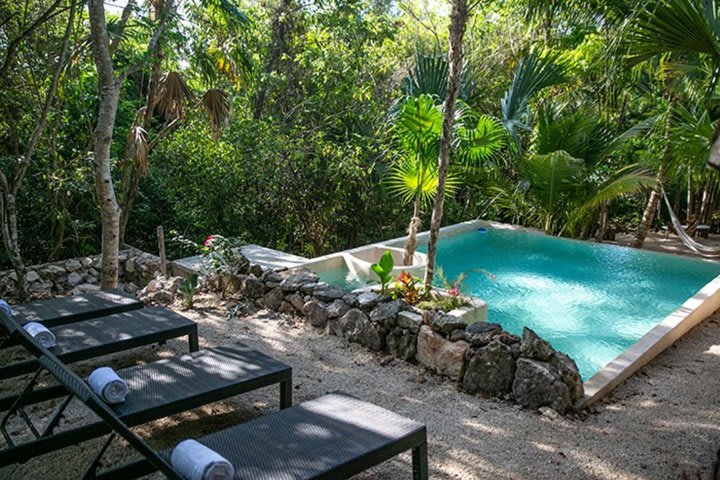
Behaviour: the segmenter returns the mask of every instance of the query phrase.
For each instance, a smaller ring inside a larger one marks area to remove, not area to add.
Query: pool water
[[[576,361],[582,377],[586,380],[629,347],[720,273],[720,264],[716,263],[610,245],[597,244],[517,231],[487,228],[484,233],[476,230],[440,240],[436,262],[443,267],[446,277],[451,280],[464,271],[468,273],[462,293],[482,298],[488,305],[488,321],[498,323],[511,333],[520,334],[526,325]],[[482,271],[493,273],[494,280]]]
[[[318,273],[319,280],[329,284],[338,286],[348,292],[371,285],[377,284],[377,282],[369,281],[364,281],[351,272],[345,267],[338,267]]]

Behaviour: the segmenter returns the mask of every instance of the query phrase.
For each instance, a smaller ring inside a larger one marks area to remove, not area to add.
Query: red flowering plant
[[[417,304],[427,297],[427,293],[420,279],[402,270],[400,274],[397,278],[397,282],[393,293],[394,293],[393,297],[397,299],[404,299],[408,304],[413,305]]]

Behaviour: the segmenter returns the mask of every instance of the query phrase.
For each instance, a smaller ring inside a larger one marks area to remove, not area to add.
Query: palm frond
[[[148,158],[149,154],[149,146],[147,133],[140,125],[135,125],[129,130],[127,145],[127,153],[128,157],[134,160],[136,167],[141,175],[147,174],[149,170]]]
[[[533,52],[520,60],[514,74],[512,82],[501,100],[501,109],[503,123],[519,147],[519,140],[517,133],[519,129],[529,130],[526,120],[529,113],[529,104],[534,95],[546,87],[566,82],[568,78],[567,73],[569,69],[569,64],[559,53],[540,54]]]
[[[177,72],[167,72],[160,81],[158,93],[156,97],[156,105],[161,114],[168,119],[180,117],[184,116],[185,105],[189,102],[193,100],[193,94],[182,76]]]
[[[542,155],[531,155],[525,158],[522,164],[522,170],[530,183],[529,190],[531,194],[548,214],[553,214],[558,211],[564,198],[577,192],[583,187],[577,179],[585,168],[584,161],[573,157],[565,151],[557,151]]]
[[[423,206],[427,206],[431,204],[436,194],[438,182],[438,173],[437,166],[425,163],[413,158],[405,158],[391,168],[388,180],[389,191],[400,197],[403,203],[412,203],[418,198]],[[460,183],[458,178],[450,172],[446,179],[445,194],[449,196],[455,193]]]
[[[473,128],[467,128],[462,126],[458,127],[458,150],[460,160],[467,166],[474,167],[492,160],[505,145],[506,141],[507,133],[502,124],[498,119],[485,115],[481,115]]]
[[[207,115],[213,134],[213,138],[217,139],[221,130],[227,123],[229,119],[231,106],[228,97],[223,91],[215,89],[209,89],[203,96],[200,103]]]
[[[635,61],[643,61],[669,52],[706,54],[715,57],[720,56],[720,27],[715,2],[692,0],[661,0],[657,2],[645,2],[627,33],[627,38],[630,58]]]

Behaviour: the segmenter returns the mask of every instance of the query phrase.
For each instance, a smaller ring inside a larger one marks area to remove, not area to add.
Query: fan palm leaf
[[[229,118],[231,105],[227,96],[223,91],[216,89],[210,89],[202,97],[200,104],[206,113],[213,133],[213,138],[217,139],[222,128],[226,125]]]
[[[402,160],[391,169],[388,181],[389,191],[399,197],[404,204],[418,202],[425,207],[431,204],[436,193],[438,182],[438,170],[436,166],[411,157]],[[458,179],[450,173],[446,180],[446,186],[445,195],[451,195],[456,191],[459,185]]]
[[[177,72],[167,72],[161,80],[158,93],[156,99],[156,105],[160,113],[167,118],[183,117],[185,105],[189,102],[193,100],[193,94],[182,76]]]
[[[498,119],[485,115],[479,116],[476,124],[471,128],[467,128],[462,126],[458,127],[458,142],[457,147],[459,159],[463,162],[465,166],[474,167],[481,165],[490,161],[499,153],[506,143],[507,133],[502,124]]]
[[[567,74],[569,65],[558,53],[540,54],[533,52],[520,60],[516,69],[510,86],[501,100],[502,121],[515,140],[517,146],[519,147],[518,129],[530,130],[527,122],[527,118],[529,114],[529,104],[534,95],[545,88],[565,82],[569,79]]]

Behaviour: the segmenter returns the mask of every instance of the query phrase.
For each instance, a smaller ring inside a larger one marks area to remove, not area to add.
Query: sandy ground
[[[201,346],[225,344],[240,340],[293,366],[295,404],[339,389],[427,424],[431,479],[677,479],[711,479],[713,465],[720,442],[720,314],[716,313],[619,388],[584,420],[551,419],[535,412],[521,410],[505,402],[460,393],[453,383],[426,373],[422,367],[398,361],[387,362],[387,358],[340,339],[324,335],[294,319],[262,311],[226,320],[226,304],[214,308],[215,300],[206,297],[189,315],[200,323]],[[136,428],[156,448],[170,447],[182,438],[199,435],[277,410],[277,388],[268,388]],[[36,459],[24,465],[0,469],[1,479],[77,479],[99,444],[95,440]],[[102,360],[118,368],[140,361],[147,361],[187,351],[185,341],[173,341],[162,347],[148,347]],[[410,458],[407,453],[356,477],[360,479],[392,479],[411,478]],[[127,459],[132,454],[119,445],[111,453],[113,459]],[[78,373],[88,373],[89,363],[77,366]]]

